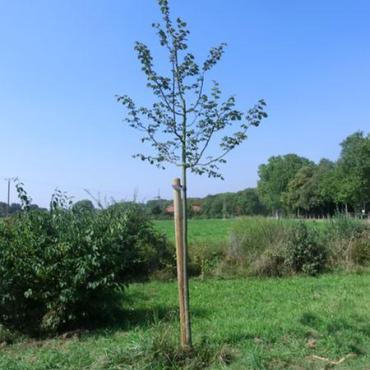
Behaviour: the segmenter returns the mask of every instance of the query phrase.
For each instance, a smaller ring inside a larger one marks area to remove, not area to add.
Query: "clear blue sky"
[[[141,200],[156,196],[159,189],[163,197],[171,196],[170,182],[177,172],[173,167],[163,172],[131,158],[140,145],[137,134],[124,126],[122,107],[115,102],[115,94],[129,94],[141,103],[149,102],[151,98],[133,50],[134,40],[144,41],[158,50],[158,44],[150,24],[161,17],[155,0],[32,0],[0,0],[0,200],[6,199],[6,185],[2,177],[20,176],[36,203],[47,205],[53,188],[59,187],[77,198],[85,197],[84,188],[117,199],[131,199],[135,191]],[[207,49],[223,41],[229,43],[226,55],[212,76],[220,82],[225,93],[236,94],[240,108],[246,109],[261,97],[267,101],[269,117],[260,128],[251,130],[248,141],[232,153],[224,170],[226,181],[215,180],[204,177],[191,177],[189,190],[191,197],[224,191],[234,191],[257,184],[257,166],[273,155],[295,152],[316,161],[323,157],[336,159],[339,153],[339,142],[356,130],[370,131],[370,4],[369,0],[265,0],[200,0],[172,0],[172,12],[186,20],[191,31],[190,42],[192,50],[201,57],[205,56]]]

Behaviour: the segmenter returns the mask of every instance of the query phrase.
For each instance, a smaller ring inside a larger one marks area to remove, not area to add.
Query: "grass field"
[[[190,219],[188,224],[189,234],[189,243],[192,244],[208,242],[213,243],[226,242],[228,238],[229,231],[233,223],[235,223],[236,219]],[[173,220],[160,220],[154,222],[158,230],[166,234],[168,238],[172,241],[174,241],[174,224]]]
[[[275,279],[196,280],[191,280],[191,299],[194,341],[197,346],[206,337],[209,343],[221,347],[226,345],[233,352],[233,359],[228,369],[324,369],[329,362],[323,359],[314,359],[314,355],[333,360],[346,359],[335,369],[370,369],[370,273],[346,275],[324,275],[318,278],[302,277]],[[55,369],[166,369],[162,362],[148,362],[151,340],[157,332],[165,330],[165,337],[177,338],[177,292],[175,283],[152,282],[132,285],[128,290],[124,299],[126,320],[114,328],[95,330],[68,339],[59,338],[42,341],[25,340],[1,347],[0,352],[0,370]],[[225,368],[216,362],[210,367],[216,369]],[[159,354],[155,353],[151,358],[156,359]]]
[[[229,233],[233,225],[238,222],[239,218],[233,218],[229,219],[190,219],[188,223],[189,241],[190,245],[207,243],[207,242],[211,244],[224,243],[228,241]],[[157,229],[162,232],[172,241],[174,241],[174,224],[173,220],[156,220],[154,223]],[[318,229],[322,229],[328,222],[324,220],[306,220],[307,223]],[[252,217],[247,219],[252,221],[256,219]]]
[[[325,274],[316,278],[304,276],[281,278],[256,278],[252,277],[225,279],[192,279],[190,283],[193,336],[195,345],[194,356],[187,364],[186,369],[204,369],[206,364],[212,369],[327,369],[339,360],[336,369],[370,369],[370,271],[363,268],[361,273],[341,273]],[[123,315],[117,324],[83,331],[74,332],[44,340],[16,337],[0,329],[0,370],[91,369],[95,370],[142,369],[183,369],[181,356],[178,352],[178,332],[177,287],[175,282],[152,281],[147,283],[131,285],[122,296]],[[190,251],[202,250],[203,245],[212,249],[229,244],[229,233],[236,220],[189,220]],[[170,240],[174,240],[173,221],[155,221],[156,228],[166,234]],[[320,231],[326,226],[323,222],[313,224]]]

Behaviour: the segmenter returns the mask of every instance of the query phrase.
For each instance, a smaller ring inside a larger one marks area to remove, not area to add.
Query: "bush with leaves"
[[[287,250],[287,257],[286,261],[289,267],[295,272],[302,272],[311,275],[316,275],[324,270],[327,262],[327,249],[319,241],[318,234],[314,228],[309,228],[305,222],[299,222],[291,231],[288,241]]]
[[[142,210],[136,206],[124,207],[117,205],[95,212],[85,208],[71,208],[72,204],[64,194],[58,192],[53,196],[50,212],[35,211],[27,209],[28,199],[21,192],[24,211],[0,224],[0,322],[8,327],[35,334],[59,330],[97,320],[106,319],[119,302],[118,291],[131,281],[148,276],[151,272],[160,268],[172,257],[164,239],[155,231]]]

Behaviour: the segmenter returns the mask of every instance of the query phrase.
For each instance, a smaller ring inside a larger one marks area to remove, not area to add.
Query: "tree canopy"
[[[341,144],[342,150],[337,166],[337,170],[338,192],[337,201],[350,204],[356,209],[365,208],[370,201],[370,133],[366,137],[363,132],[356,132],[345,139]]]
[[[305,166],[313,164],[312,162],[306,158],[293,154],[289,154],[282,156],[274,156],[269,159],[267,164],[260,165],[259,172],[258,191],[264,204],[271,210],[278,211],[282,210],[284,205],[283,201],[284,195],[288,190],[289,183],[300,169]]]
[[[363,210],[367,211],[370,203],[370,134],[366,135],[362,132],[355,132],[344,140],[341,144],[342,150],[336,163],[324,158],[317,164],[305,158],[292,154],[271,157],[266,164],[262,164],[259,168],[260,179],[258,183],[258,191],[265,206],[271,211],[284,209],[285,213],[291,213],[318,216],[322,216],[351,210],[352,212],[359,213]]]

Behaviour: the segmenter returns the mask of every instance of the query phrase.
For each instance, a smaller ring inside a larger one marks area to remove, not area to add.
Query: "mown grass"
[[[329,361],[314,359],[313,354],[333,361],[352,354],[335,369],[370,369],[370,272],[361,274],[339,274],[323,275],[319,278],[305,277],[295,277],[279,279],[261,279],[253,278],[229,280],[192,280],[190,286],[194,343],[198,346],[202,343],[221,348],[229,347],[233,354],[233,360],[227,368],[236,369],[324,369]],[[165,341],[153,352],[152,340],[160,331],[163,339],[171,337],[177,339],[177,283],[150,282],[145,284],[135,284],[128,289],[124,297],[125,318],[117,326],[106,329],[94,330],[69,339],[59,338],[41,341],[20,340],[11,345],[3,344],[0,350],[0,369],[8,370],[51,369],[153,369],[178,368],[176,363],[167,362]],[[209,368],[216,369],[225,368],[226,364],[215,359]]]

